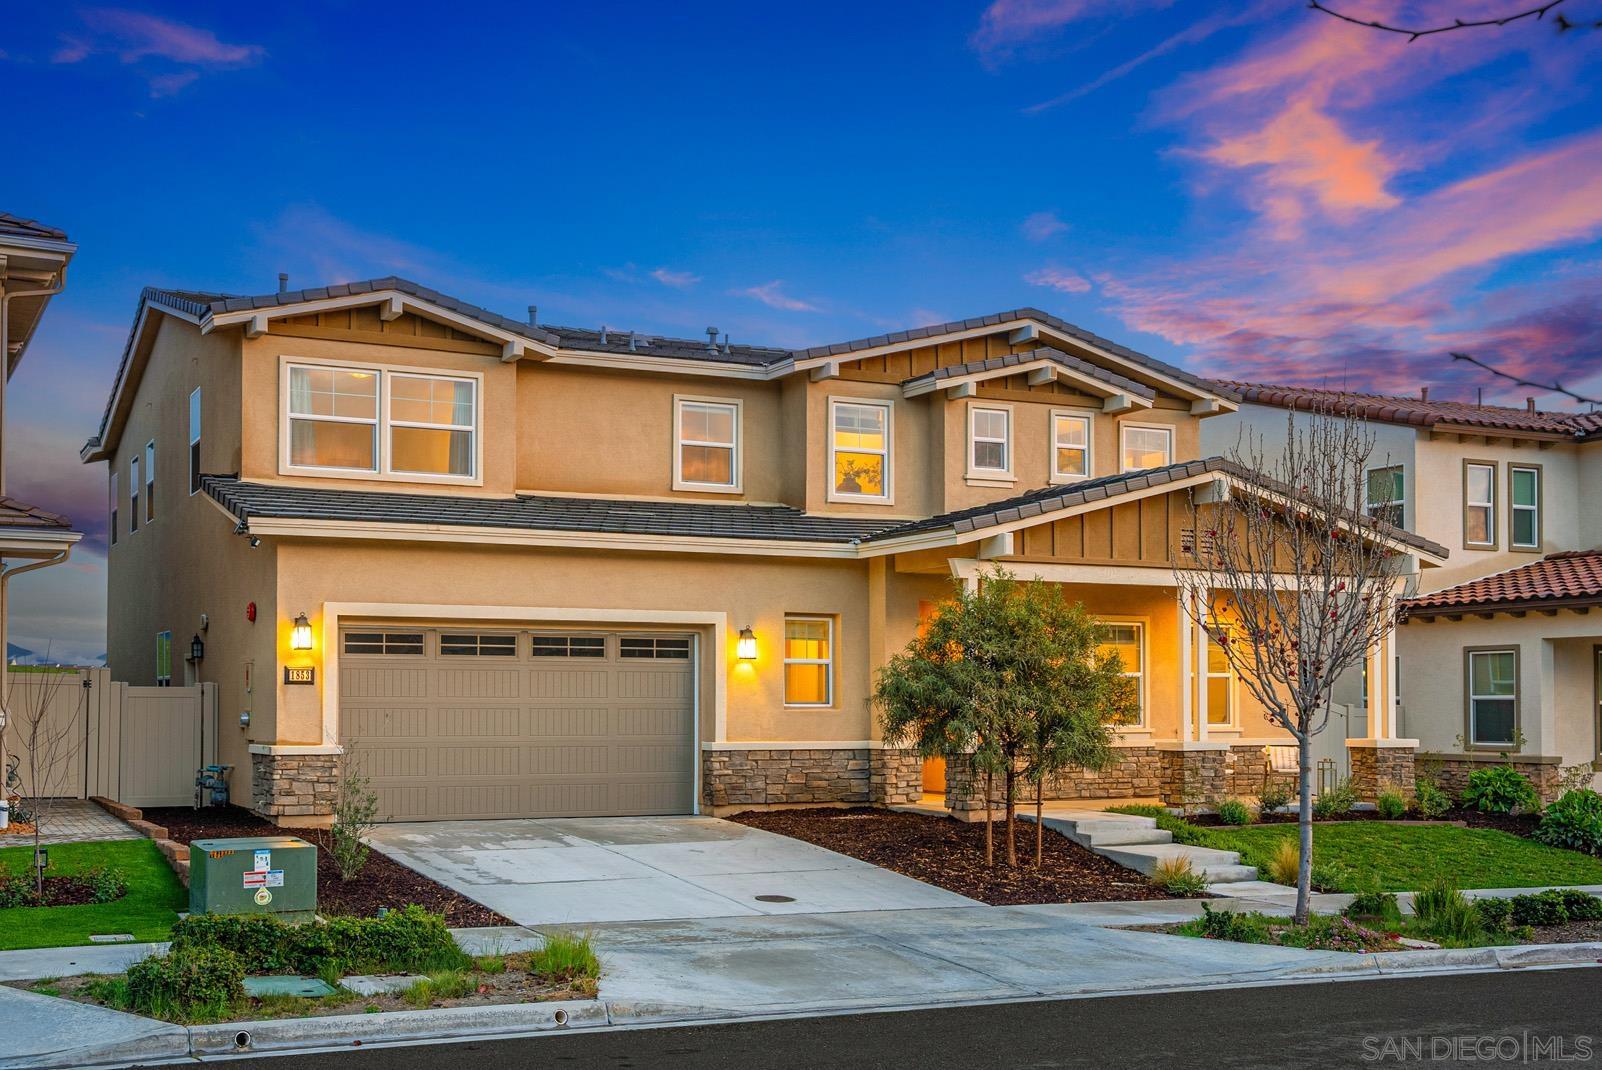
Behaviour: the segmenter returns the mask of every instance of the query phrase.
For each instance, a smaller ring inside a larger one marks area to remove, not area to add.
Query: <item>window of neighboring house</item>
[[[1398,527],[1403,526],[1405,493],[1403,467],[1398,465],[1371,469],[1366,472],[1366,512],[1369,517],[1379,519]]]
[[[1510,537],[1510,546],[1517,549],[1539,550],[1542,538],[1540,518],[1541,507],[1540,468],[1514,465],[1509,467]]]
[[[1515,743],[1517,720],[1517,648],[1506,649],[1470,650],[1467,654],[1468,713],[1469,744],[1476,747],[1511,746]]]
[[[829,706],[832,702],[833,668],[833,622],[831,618],[792,616],[785,619],[784,672],[784,701],[787,706]]]
[[[389,437],[389,470],[397,474],[466,477],[475,475],[476,389],[475,380],[385,372],[389,395],[386,413]]]
[[[1147,725],[1146,704],[1146,692],[1144,680],[1144,625],[1139,622],[1104,622],[1103,627],[1103,640],[1098,649],[1100,655],[1105,656],[1116,652],[1120,657],[1124,675],[1136,681],[1139,708],[1139,715],[1136,722],[1124,727],[1141,728]]]
[[[170,631],[163,631],[156,634],[156,670],[155,674],[157,686],[170,686],[172,677],[172,635]]]
[[[138,530],[140,521],[140,509],[139,498],[141,482],[140,477],[140,459],[137,453],[130,460],[130,497],[129,530],[131,534]]]
[[[738,402],[717,402],[676,398],[677,442],[674,479],[674,489],[692,489],[737,490],[740,482],[738,438],[741,406]]]
[[[891,407],[889,403],[849,401],[830,399],[830,440],[831,500],[888,502],[891,498]]]
[[[109,481],[109,496],[108,539],[110,545],[116,545],[118,532],[118,510],[120,490],[118,473],[112,470]]]
[[[201,434],[201,389],[197,387],[190,393],[188,416],[188,443],[189,493],[194,494],[200,490],[201,466],[200,452]]]
[[[1470,462],[1464,467],[1464,542],[1467,547],[1494,547],[1496,543],[1496,506],[1495,499],[1496,465]]]
[[[1089,477],[1091,471],[1091,417],[1059,412],[1052,415],[1053,441],[1052,477],[1054,481],[1063,482]]]
[[[1207,693],[1207,723],[1211,726],[1226,726],[1234,724],[1234,701],[1233,671],[1224,647],[1208,636],[1206,644],[1205,684]]]
[[[150,441],[145,448],[145,520],[148,524],[155,519],[155,477],[156,473],[155,454],[156,450],[155,441]]]
[[[1171,428],[1134,425],[1124,425],[1121,429],[1122,470],[1126,472],[1161,467],[1171,464],[1173,459],[1173,432]]]
[[[1010,422],[1011,411],[1007,409],[972,406],[969,410],[969,436],[970,442],[969,475],[1011,477]]]

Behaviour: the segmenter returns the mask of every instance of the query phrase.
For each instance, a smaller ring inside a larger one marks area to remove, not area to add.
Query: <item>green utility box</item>
[[[285,921],[312,921],[316,908],[317,849],[302,839],[285,836],[195,840],[190,845],[190,913],[271,914]]]

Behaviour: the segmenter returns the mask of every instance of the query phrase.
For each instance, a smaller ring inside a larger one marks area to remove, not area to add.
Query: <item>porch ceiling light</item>
[[[292,629],[290,646],[292,650],[301,651],[310,651],[313,647],[312,628],[305,613],[301,612],[295,620]]]
[[[745,626],[740,630],[737,642],[737,656],[739,660],[752,661],[757,658],[757,641],[751,626]]]

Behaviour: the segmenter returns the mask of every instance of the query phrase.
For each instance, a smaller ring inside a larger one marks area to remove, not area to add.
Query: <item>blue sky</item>
[[[94,431],[140,288],[152,284],[261,293],[285,270],[300,287],[396,272],[514,316],[536,302],[545,321],[695,335],[714,324],[740,341],[799,346],[1034,303],[1126,343],[1212,374],[1410,391],[1426,381],[1459,398],[1494,384],[1449,366],[1446,349],[1471,349],[1520,370],[1596,387],[1602,320],[1602,112],[1595,99],[1602,35],[1530,24],[1407,42],[1335,22],[1292,0],[1215,5],[1168,0],[1001,0],[918,5],[820,4],[784,11],[743,4],[456,5],[356,4],[37,6],[10,11],[0,50],[0,87],[26,132],[26,164],[11,168],[0,208],[65,228],[81,246],[67,293],[55,302],[17,378],[9,445],[13,492],[70,513],[91,536],[76,565],[18,581],[14,641],[76,659],[103,651],[103,468],[77,465],[76,448]],[[1352,0],[1351,11],[1412,23],[1509,6],[1488,0],[1404,4]]]

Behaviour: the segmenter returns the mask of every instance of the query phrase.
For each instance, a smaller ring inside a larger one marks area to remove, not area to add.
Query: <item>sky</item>
[[[270,3],[11,6],[0,29],[0,90],[13,124],[12,165],[0,181],[0,210],[65,228],[81,248],[13,383],[7,446],[12,494],[70,515],[87,536],[72,562],[16,581],[12,641],[60,660],[89,660],[104,652],[106,471],[76,456],[97,425],[142,286],[268,293],[283,270],[296,288],[396,273],[519,319],[535,303],[544,322],[694,336],[715,325],[738,341],[796,347],[1031,305],[1206,375],[1348,388],[1520,402],[1526,396],[1447,356],[1465,350],[1508,370],[1602,393],[1602,30],[1558,31],[1550,18],[1414,39],[1342,23],[1295,0],[1007,0],[905,4],[478,4]],[[1528,0],[1330,0],[1357,17],[1417,27],[1522,9]],[[1573,21],[1602,18],[1602,0],[1564,0]]]

